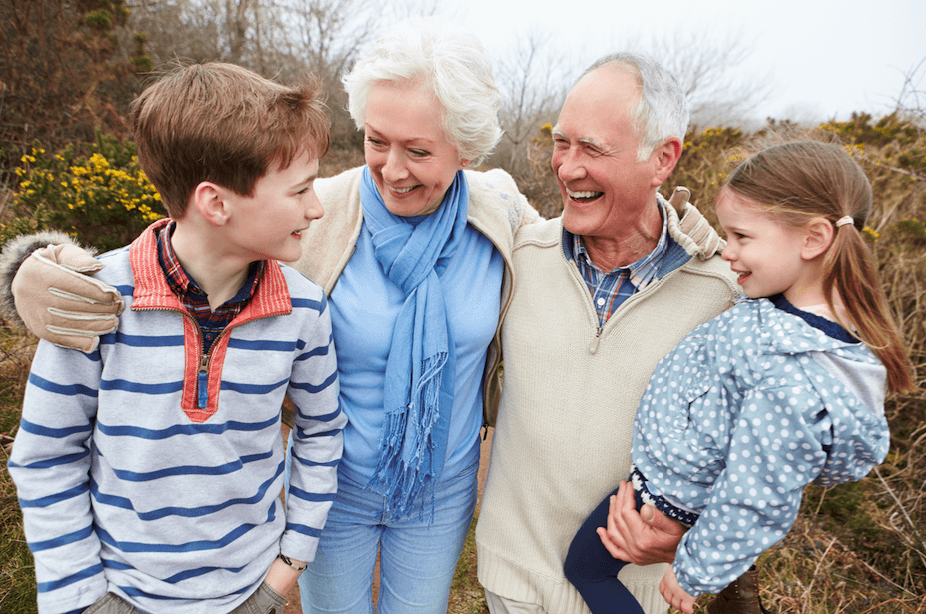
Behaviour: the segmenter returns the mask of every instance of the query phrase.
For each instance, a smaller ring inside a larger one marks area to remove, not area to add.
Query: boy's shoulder
[[[130,246],[125,246],[101,254],[96,258],[106,265],[102,270],[92,275],[92,277],[117,287],[131,282],[132,276],[130,257]]]
[[[327,303],[327,298],[322,288],[316,283],[291,266],[283,263],[279,263],[280,269],[286,281],[294,308],[303,303],[308,303],[308,305],[315,305],[318,311],[324,311]]]

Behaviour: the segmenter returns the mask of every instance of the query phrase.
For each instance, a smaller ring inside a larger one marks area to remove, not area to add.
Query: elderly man
[[[698,248],[680,229],[676,211],[656,192],[678,161],[689,116],[683,95],[673,77],[651,59],[634,54],[621,54],[601,59],[582,76],[568,96],[555,129],[552,163],[565,205],[562,217],[520,229],[514,249],[515,291],[503,330],[505,377],[489,471],[477,528],[478,572],[492,614],[536,613],[563,614],[588,612],[582,598],[564,576],[563,563],[572,538],[589,513],[630,473],[632,426],[637,406],[658,361],[691,329],[722,311],[739,291],[729,269],[717,252],[717,240],[708,248]],[[611,550],[639,564],[670,561],[682,530],[649,507],[646,525],[633,509],[632,494],[622,490],[622,514],[614,514]],[[668,610],[657,588],[666,565],[626,566],[619,576],[649,614]]]

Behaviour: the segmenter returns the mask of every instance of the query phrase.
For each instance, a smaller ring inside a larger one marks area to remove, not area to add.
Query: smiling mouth
[[[593,201],[603,196],[604,192],[586,191],[573,191],[567,188],[565,189],[570,199],[581,204],[588,203]]]
[[[416,186],[412,186],[403,188],[390,188],[391,191],[397,194],[402,195],[409,193],[415,189],[420,186],[414,185]]]
[[[738,274],[737,283],[741,285],[747,278],[751,276],[751,272],[739,272]]]

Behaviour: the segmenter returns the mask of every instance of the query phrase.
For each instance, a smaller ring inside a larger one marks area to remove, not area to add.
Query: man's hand
[[[106,266],[75,245],[49,245],[33,252],[20,266],[11,284],[17,312],[29,330],[38,336],[60,346],[88,352],[96,349],[100,335],[112,332],[118,327],[118,316],[125,306],[117,289],[89,276]]]
[[[679,584],[671,566],[665,573],[659,587],[661,593],[666,602],[671,606],[687,614],[693,614],[693,610],[695,598],[682,589]]]
[[[667,517],[651,506],[646,505],[637,513],[632,485],[628,482],[621,482],[617,495],[611,497],[607,528],[598,528],[597,531],[605,547],[616,558],[642,566],[656,563],[673,561],[676,549],[685,531],[683,525]]]
[[[280,595],[285,597],[293,588],[296,584],[301,572],[291,567],[278,558],[273,562],[264,581],[271,588]],[[302,561],[298,561],[294,559],[290,559],[292,562],[300,567],[307,564]]]

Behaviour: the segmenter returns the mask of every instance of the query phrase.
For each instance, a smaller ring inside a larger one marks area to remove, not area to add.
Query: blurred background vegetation
[[[321,168],[326,177],[363,162],[361,138],[347,114],[338,78],[382,27],[410,15],[434,12],[437,4],[422,0],[389,3],[387,8],[368,0],[0,0],[0,244],[19,234],[45,228],[61,229],[102,251],[126,244],[162,213],[158,195],[138,167],[126,117],[129,102],[142,89],[150,72],[175,62],[216,60],[237,63],[285,83],[312,73],[326,81],[332,126],[332,147]],[[712,203],[727,174],[749,151],[784,140],[810,137],[839,143],[866,169],[875,191],[875,206],[865,228],[895,314],[902,325],[918,384],[923,385],[926,366],[926,99],[922,87],[926,61],[910,69],[893,112],[878,118],[859,112],[849,119],[804,126],[777,118],[749,131],[735,126],[766,92],[760,82],[733,87],[722,75],[749,53],[740,42],[715,42],[693,35],[672,45],[657,42],[647,48],[679,74],[689,94],[694,116],[681,161],[664,186],[690,188],[696,205],[714,222]],[[861,482],[830,489],[808,486],[800,518],[789,536],[761,559],[762,599],[772,612],[803,614],[872,613],[926,613],[926,393],[890,398],[887,407],[893,443],[887,461]],[[501,116],[506,136],[486,166],[506,169],[545,218],[560,214],[561,198],[550,166],[551,126],[578,68],[554,60],[538,33],[514,40],[508,54],[496,61],[496,77],[505,98]],[[15,614],[35,612],[35,585],[31,557],[25,545],[16,493],[5,469],[0,469],[0,612]],[[0,462],[5,463],[18,424],[23,391],[36,340],[0,322]],[[471,537],[458,567],[450,608],[452,612],[487,612],[475,574],[475,550]]]

